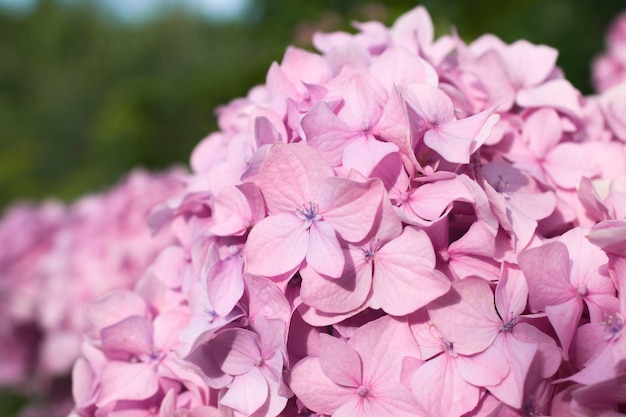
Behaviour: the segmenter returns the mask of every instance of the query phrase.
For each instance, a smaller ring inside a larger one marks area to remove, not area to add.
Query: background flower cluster
[[[289,46],[281,62],[272,64],[264,83],[218,110],[219,130],[200,142],[191,155],[191,173],[133,174],[117,188],[100,196],[89,196],[66,208],[56,203],[15,207],[5,214],[0,231],[9,248],[0,260],[6,321],[1,329],[8,362],[0,376],[8,383],[19,384],[30,378],[42,383],[67,371],[72,362],[74,415],[305,416],[413,416],[612,415],[622,410],[625,386],[623,322],[626,278],[626,171],[626,96],[619,69],[625,35],[619,20],[609,34],[607,54],[597,61],[595,76],[599,94],[583,97],[556,66],[557,50],[522,40],[509,44],[490,34],[466,44],[454,34],[437,38],[428,12],[420,6],[400,17],[389,29],[376,21],[355,24],[358,33],[319,33],[312,39],[319,54]],[[85,315],[69,314],[84,307]]]

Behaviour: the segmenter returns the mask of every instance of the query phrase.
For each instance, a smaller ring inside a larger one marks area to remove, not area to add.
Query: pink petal
[[[230,313],[243,294],[244,288],[242,276],[243,264],[243,259],[239,256],[235,256],[224,260],[219,260],[212,265],[207,272],[206,277],[207,293],[209,300],[215,311],[221,316],[225,316]]]
[[[250,416],[262,406],[266,401],[269,395],[267,382],[258,368],[252,368],[249,372],[235,377],[228,387],[227,391],[219,400],[220,404],[230,407],[245,415]]]
[[[305,228],[303,221],[291,214],[278,214],[264,219],[254,226],[249,235],[245,249],[245,271],[252,274],[271,277],[276,276],[297,268],[306,256],[309,246],[309,233]]]
[[[383,159],[385,156],[398,151],[398,147],[394,144],[377,140],[372,135],[362,135],[354,139],[344,148],[342,164],[346,170],[354,169],[363,174],[368,176]]]
[[[294,143],[286,145],[281,143],[275,143],[270,149],[262,169],[260,181],[260,187],[268,207],[270,214],[281,213],[292,213],[297,209],[310,202],[317,202],[319,192],[325,179],[334,175],[333,170],[323,156],[319,152],[303,143]]]
[[[373,321],[368,322],[356,330],[348,342],[359,354],[363,363],[363,383],[373,383],[383,381],[400,381],[403,359],[408,356],[416,358],[421,358],[420,350],[405,319],[396,319],[390,316],[384,316]]]
[[[342,160],[343,151],[348,142],[363,133],[352,128],[338,117],[333,111],[328,103],[321,101],[316,103],[306,115],[301,119],[301,125],[308,145],[318,150],[328,161],[331,165],[336,166],[340,165]]]
[[[571,299],[573,295],[569,280],[569,254],[567,248],[563,243],[556,241],[545,244],[540,247],[527,250],[518,255],[519,265],[527,281],[529,290],[529,305],[536,311],[544,311],[546,306],[561,304]]]
[[[542,108],[531,114],[526,120],[523,129],[523,136],[529,148],[538,159],[545,157],[551,149],[555,147],[561,139],[563,133],[561,121],[556,111],[550,108]]]
[[[542,378],[548,378],[555,374],[560,366],[562,359],[561,349],[557,345],[555,340],[551,337],[542,332],[532,325],[525,323],[520,323],[515,325],[514,330],[514,337],[522,342],[536,344],[538,347],[535,358],[536,364],[540,370]]]
[[[219,333],[214,339],[209,342],[211,349],[211,354],[224,372],[231,375],[241,375],[246,373],[259,364],[262,360],[258,344],[258,336],[254,333],[248,330],[240,329],[228,329]]]
[[[506,376],[510,374],[510,367],[509,363],[510,359],[505,352],[499,349],[500,346],[493,346],[492,346],[480,353],[474,355],[468,356],[459,355],[456,359],[459,373],[465,381],[479,387],[483,387],[497,385],[503,381]]]
[[[530,86],[538,84],[545,80],[551,73],[554,70],[558,54],[556,49],[543,45],[535,45],[525,40],[520,40],[515,42],[502,51],[513,84],[519,85]]]
[[[442,416],[457,417],[472,410],[477,405],[480,398],[480,389],[468,383],[461,377],[455,361],[446,353],[442,354],[426,362],[415,371],[411,380],[411,391],[421,407],[427,411],[432,416]]]
[[[319,207],[324,220],[332,224],[335,229],[342,238],[350,242],[358,242],[365,238],[372,228],[381,206],[382,198],[384,194],[384,187],[382,181],[374,179],[363,182],[358,182],[336,177],[331,177],[326,180],[320,192]]]
[[[578,143],[568,142],[560,144],[551,150],[547,156],[544,163],[544,169],[559,187],[567,189],[572,189],[578,186],[582,177],[594,177],[600,172],[599,167],[595,164],[594,159],[589,157],[593,154],[593,149],[589,148],[590,143]]]
[[[153,331],[152,324],[145,317],[139,316],[131,316],[111,326],[105,328],[101,330],[101,337],[103,349],[110,352],[120,352],[129,353],[135,356],[140,356],[151,352],[153,343]]]
[[[522,90],[518,93],[516,102],[523,107],[553,107],[558,110],[579,119],[582,118],[582,110],[579,102],[580,98],[580,92],[573,87],[566,79],[555,79],[546,82],[538,86]]]
[[[511,334],[503,333],[498,337],[494,343],[494,348],[502,351],[509,360],[510,372],[500,384],[489,386],[489,391],[501,401],[514,408],[519,409],[522,407],[522,403],[524,396],[524,388],[528,372],[537,351],[537,345],[520,341]]]
[[[379,249],[375,255],[373,285],[374,297],[383,310],[389,314],[400,316],[408,314],[417,310],[448,291],[450,287],[450,281],[434,269],[435,263],[435,256],[429,239],[425,232],[416,229],[412,227],[405,227],[402,234]]]
[[[480,147],[488,137],[492,127],[498,119],[498,117],[491,117],[494,110],[490,109],[466,118],[458,120],[453,120],[437,126],[432,129],[427,131],[424,136],[424,143],[430,148],[434,150],[449,162],[460,163],[469,163],[470,154]]]
[[[358,388],[362,383],[362,365],[361,360],[357,352],[345,342],[326,334],[320,334],[320,352],[319,361],[321,369],[327,377],[340,386]]]
[[[545,310],[549,319],[556,332],[563,349],[563,358],[568,361],[569,354],[569,350],[575,331],[579,324],[583,309],[583,303],[580,298],[574,297],[560,304],[554,305],[546,305]]]
[[[324,313],[346,313],[355,310],[363,305],[370,291],[372,278],[372,264],[363,262],[359,265],[353,261],[346,263],[344,270],[338,278],[330,279],[319,274],[307,265],[299,270],[302,277],[301,294],[304,303]]]
[[[335,230],[332,225],[327,222],[321,221],[317,221],[312,224],[309,230],[309,246],[306,258],[307,264],[318,272],[329,277],[335,278],[340,276],[343,270],[345,262],[343,252],[340,246]]]
[[[96,402],[96,407],[102,407],[114,401],[127,400],[143,400],[149,398],[157,392],[159,379],[153,365],[149,363],[129,363],[117,361],[111,361],[106,364],[101,375],[100,393]]]
[[[296,364],[291,371],[291,378],[290,387],[297,397],[307,408],[321,414],[331,415],[341,406],[354,397],[355,393],[354,388],[342,387],[336,384],[325,375],[321,368],[319,358],[315,357],[307,357]]]
[[[158,315],[153,321],[154,335],[154,346],[155,346],[165,352],[167,352],[176,348],[181,345],[179,338],[178,331],[186,327],[189,320],[189,312],[182,310],[169,310]]]
[[[526,308],[528,293],[528,287],[526,282],[520,269],[511,264],[503,263],[502,270],[495,292],[495,305],[504,323],[508,323],[509,321],[522,314]]]
[[[481,352],[491,345],[499,332],[502,323],[494,308],[494,297],[488,282],[480,278],[469,277],[453,283],[451,292],[428,305],[428,310],[432,321],[442,333],[446,339],[454,343],[454,350],[463,355],[469,355]]]

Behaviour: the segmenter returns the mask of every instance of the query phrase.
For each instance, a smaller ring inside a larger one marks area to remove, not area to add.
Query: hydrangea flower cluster
[[[79,356],[83,336],[88,324],[83,311],[88,303],[114,289],[132,288],[161,250],[174,241],[174,236],[166,230],[154,236],[145,221],[154,205],[183,191],[182,170],[158,174],[135,170],[117,186],[103,193],[85,196],[67,207],[58,202],[48,201],[37,207],[26,203],[14,205],[7,210],[0,224],[0,237],[4,243],[0,256],[0,308],[4,319],[0,332],[0,385],[32,394],[54,393],[54,402],[62,403],[63,394],[70,398],[70,387],[60,378],[68,375]]]
[[[74,416],[334,417],[429,416],[610,416],[624,410],[626,387],[626,339],[621,337],[626,311],[626,96],[623,84],[596,96],[583,97],[556,66],[557,50],[521,40],[509,45],[489,34],[467,44],[454,35],[435,38],[431,18],[422,6],[400,17],[389,29],[376,21],[356,24],[357,33],[315,34],[314,43],[320,54],[289,47],[280,63],[271,65],[265,83],[218,110],[219,130],[197,144],[183,191],[154,208],[147,220],[154,231],[172,236],[135,284],[122,285],[88,305],[85,315],[89,323],[73,373]],[[101,273],[86,265],[89,282],[102,283]],[[55,288],[83,285],[69,278]]]

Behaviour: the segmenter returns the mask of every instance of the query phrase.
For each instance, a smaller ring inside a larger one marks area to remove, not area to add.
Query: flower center
[[[361,397],[365,397],[367,396],[369,391],[368,390],[364,385],[362,385],[357,388],[357,394]]]
[[[312,222],[321,220],[321,216],[319,213],[318,215],[319,207],[317,204],[312,202],[308,202],[307,204],[303,204],[301,208],[296,208],[296,216],[303,221],[307,222],[307,227],[311,226]]]
[[[364,257],[365,262],[369,263],[370,261],[374,256],[378,248],[378,246],[380,241],[381,240],[372,238],[369,243],[368,245],[363,248],[362,249]]]
[[[515,325],[514,320],[515,319],[511,319],[509,322],[505,323],[503,323],[501,327],[501,331],[506,332],[512,332],[513,329]]]
[[[524,399],[521,409],[521,410],[523,417],[529,417],[542,415],[542,413],[538,410],[534,395]]]
[[[618,311],[615,315],[604,313],[604,319],[601,323],[606,333],[605,338],[607,340],[613,339],[617,337],[620,333],[624,325],[624,321],[622,316]]]
[[[500,175],[498,175],[498,180],[494,185],[494,189],[499,193],[501,193],[505,191],[509,186],[510,185],[508,181],[504,180],[504,178]]]
[[[582,297],[585,297],[588,293],[588,289],[586,285],[585,284],[581,284],[577,289],[577,293]]]

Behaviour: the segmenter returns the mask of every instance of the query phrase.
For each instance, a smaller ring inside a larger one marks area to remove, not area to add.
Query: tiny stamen
[[[380,244],[380,239],[371,239],[368,245],[365,249],[362,249],[364,256],[365,261],[369,263],[370,261],[374,256],[378,248],[379,242]]]
[[[618,311],[615,315],[604,313],[603,317],[604,319],[601,323],[606,333],[605,338],[607,340],[613,339],[617,337],[621,332],[624,326],[624,321],[622,316]]]
[[[500,193],[506,190],[509,186],[510,185],[509,182],[505,181],[503,177],[500,175],[498,175],[498,180],[494,187],[497,192]]]
[[[296,207],[296,216],[300,219],[308,223],[308,227],[315,221],[321,220],[321,215],[317,213],[319,212],[319,207],[316,203],[310,202],[306,204],[303,204],[301,209]]]
[[[507,323],[503,323],[500,329],[501,329],[502,332],[512,332],[513,329],[515,325],[514,319],[512,319]]]

